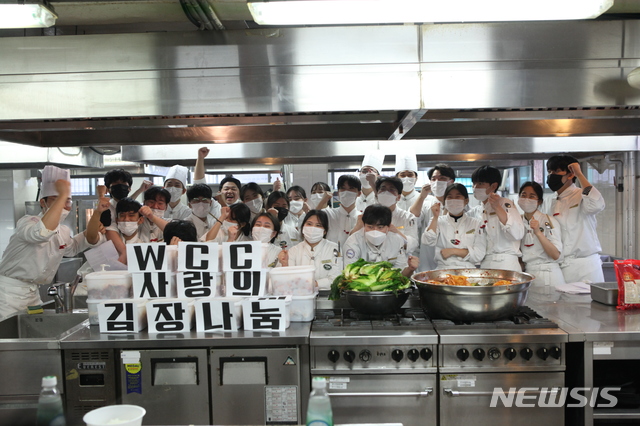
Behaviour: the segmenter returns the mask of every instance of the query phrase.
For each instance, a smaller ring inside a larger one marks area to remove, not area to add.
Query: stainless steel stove
[[[402,423],[406,426],[437,426],[437,349],[438,337],[431,323],[421,310],[406,310],[400,315],[373,317],[362,315],[350,309],[317,311],[310,335],[312,376],[323,376],[328,378],[335,423]]]
[[[508,400],[511,390],[525,392],[527,404],[534,400],[536,406],[538,397],[554,398],[564,385],[565,347],[568,337],[556,324],[525,307],[514,316],[500,321],[477,323],[463,323],[427,318],[421,309],[404,309],[400,314],[381,317],[364,316],[350,309],[318,310],[310,334],[312,376],[328,376],[335,423],[400,422],[406,425],[456,425],[470,423],[475,426],[492,425],[539,425],[552,426],[564,424],[564,408],[508,407],[499,404],[494,408],[490,407],[495,392],[504,392]]]
[[[564,407],[540,408],[539,400],[542,395],[544,405],[551,397],[555,401],[564,385],[565,357],[565,346],[569,336],[553,322],[540,316],[531,309],[524,307],[518,314],[504,320],[486,323],[456,323],[444,320],[432,320],[440,341],[438,354],[440,425],[445,426],[472,423],[477,426],[490,425],[543,425],[547,426],[564,425]],[[535,405],[531,407],[516,407],[517,392],[524,392],[526,404]],[[513,395],[513,406],[498,399],[497,394]],[[495,407],[491,407],[493,399]]]

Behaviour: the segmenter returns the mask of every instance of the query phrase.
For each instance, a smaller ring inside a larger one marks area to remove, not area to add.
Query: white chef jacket
[[[559,223],[554,218],[536,210],[533,216],[539,222],[545,237],[560,251],[561,256],[558,260],[554,260],[547,255],[538,239],[533,232],[527,219],[523,216],[523,223],[525,227],[525,235],[521,242],[522,260],[525,264],[527,268],[534,265],[550,263],[560,263],[562,257],[563,245],[561,239],[561,229]]]
[[[435,246],[435,257],[437,265],[436,269],[474,268],[483,260],[486,252],[486,233],[481,231],[482,221],[464,214],[457,220],[446,213],[438,217],[438,221],[436,231],[426,229],[422,235],[423,242],[431,246]],[[446,259],[442,257],[441,251],[448,248],[468,249],[469,253],[463,258],[456,256],[452,256]]]
[[[364,193],[360,193],[362,194],[356,198],[356,209],[360,211],[364,211],[367,207],[371,205],[376,204],[377,200],[376,202],[375,188],[373,188],[373,191],[367,196],[364,195]]]
[[[192,213],[191,209],[186,205],[181,202],[179,202],[174,209],[168,203],[166,209],[164,213],[164,218],[169,221],[172,220],[186,220]]]
[[[326,237],[327,240],[338,243],[341,248],[349,236],[350,232],[356,225],[358,216],[362,213],[355,207],[351,212],[347,212],[342,206],[336,208],[329,208],[325,210],[328,217],[328,231]]]
[[[131,239],[127,240],[126,241],[124,235],[120,234],[123,244],[127,244],[148,243],[150,241],[145,241],[141,239],[140,230],[138,230],[138,232]]]
[[[588,195],[582,195],[582,189],[573,184],[555,199],[551,201],[548,213],[553,219],[557,220],[560,226],[565,258],[578,257],[586,257],[601,252],[601,246],[596,232],[597,224],[596,214],[605,209],[605,202],[601,194],[596,188],[592,187]]]
[[[436,247],[427,244],[421,239],[419,249],[419,266],[418,271],[427,271],[436,269],[437,265],[435,258],[435,253]],[[421,236],[430,224],[432,217],[431,206],[440,201],[434,196],[430,194],[424,200],[420,216],[418,219],[419,227],[418,231]]]
[[[216,219],[210,214],[207,215],[206,221],[204,221],[192,213],[185,219],[195,224],[198,240],[204,235],[206,235],[216,222]]]
[[[304,213],[299,216],[296,215],[290,212],[289,211],[283,222],[299,230],[300,228],[300,223],[303,219],[305,215]]]
[[[62,257],[72,257],[89,248],[97,246],[105,241],[104,236],[100,234],[100,238],[97,244],[93,245],[88,243],[83,232],[72,237],[70,228],[65,225],[60,225],[54,230],[48,230],[42,222],[43,213],[37,216],[23,216],[18,222],[0,263],[0,275],[22,281],[27,284],[49,284],[53,279],[59,267]]]
[[[409,211],[412,206],[417,198],[419,197],[419,193],[415,190],[414,190],[406,196],[405,195],[401,195],[401,199],[397,202],[396,206],[402,209],[403,210]]]
[[[520,242],[524,236],[524,226],[519,212],[511,200],[501,196],[500,203],[507,213],[507,223],[503,225],[494,211],[489,202],[481,204],[469,210],[468,214],[482,221],[481,228],[485,230],[487,234],[487,250],[485,258],[482,264],[482,268],[497,269],[506,269],[511,270],[522,271],[517,258],[521,255],[520,246]]]
[[[289,257],[289,266],[298,266],[311,265],[315,266],[315,278],[320,289],[329,289],[334,279],[341,274],[343,267],[343,260],[336,243],[323,239],[315,247],[311,247],[305,240],[288,251]]]
[[[405,247],[405,243],[404,239],[395,233],[388,232],[385,241],[378,247],[371,245],[366,239],[364,229],[360,229],[353,234],[346,240],[343,250],[343,257],[345,266],[355,262],[361,258],[371,262],[386,261],[392,263],[394,268],[404,269],[408,264],[408,256]]]
[[[396,206],[392,213],[392,223],[407,239],[407,245],[406,249],[407,253],[411,254],[417,250],[419,246],[418,221],[414,215],[408,211],[400,209]]]
[[[151,243],[156,242],[164,242],[163,231],[148,219],[146,217],[143,222],[140,226],[138,231],[139,237],[143,241]]]
[[[54,230],[48,230],[42,222],[42,214],[35,216],[24,216],[18,222],[0,263],[0,319],[13,313],[26,310],[27,306],[37,305],[42,303],[37,286],[51,283],[59,267],[63,256],[73,256],[88,248],[97,246],[105,241],[105,237],[100,234],[98,243],[94,245],[88,243],[83,232],[71,237],[71,231],[66,225],[60,225]]]
[[[215,218],[219,218],[221,214],[221,209],[222,207],[218,201],[214,198],[213,197],[210,212],[210,213],[214,215]],[[200,179],[194,180],[193,184],[207,184],[206,182],[206,178],[202,178],[204,179]],[[214,190],[214,196],[216,195]]]
[[[299,230],[293,226],[283,221],[281,224],[281,228],[280,232],[276,238],[274,242],[275,245],[281,247],[281,248],[286,247],[289,249],[301,242],[301,238]]]
[[[278,262],[278,255],[281,251],[281,248],[271,243],[262,243],[262,268],[266,269],[275,267]]]

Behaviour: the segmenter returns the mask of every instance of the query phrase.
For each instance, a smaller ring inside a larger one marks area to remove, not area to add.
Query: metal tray
[[[618,282],[604,282],[602,283],[595,283],[591,284],[591,299],[602,304],[616,306],[618,302]]]

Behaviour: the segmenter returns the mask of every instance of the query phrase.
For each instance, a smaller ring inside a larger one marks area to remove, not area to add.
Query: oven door
[[[564,372],[544,373],[524,373],[488,373],[444,374],[440,375],[440,426],[455,426],[469,424],[476,426],[516,425],[521,426],[564,426],[564,403],[561,389],[564,385]],[[540,404],[541,395],[543,399],[542,405],[546,405],[550,402],[557,406],[545,407]],[[523,391],[524,398],[518,398],[517,391]],[[546,392],[543,388],[551,390]]]
[[[334,424],[373,423],[401,423],[405,426],[437,426],[436,374],[371,374],[369,375],[337,375],[328,377],[328,384],[332,407]]]

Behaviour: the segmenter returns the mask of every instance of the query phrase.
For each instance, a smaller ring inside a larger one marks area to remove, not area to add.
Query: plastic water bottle
[[[46,376],[42,378],[42,389],[39,397],[37,411],[37,426],[66,426],[66,422],[64,414],[62,398],[61,397],[60,392],[57,388],[57,380],[56,376]]]
[[[314,377],[312,381],[312,391],[309,398],[306,422],[306,426],[333,426],[333,418],[330,398],[327,392],[325,378],[321,377]]]

